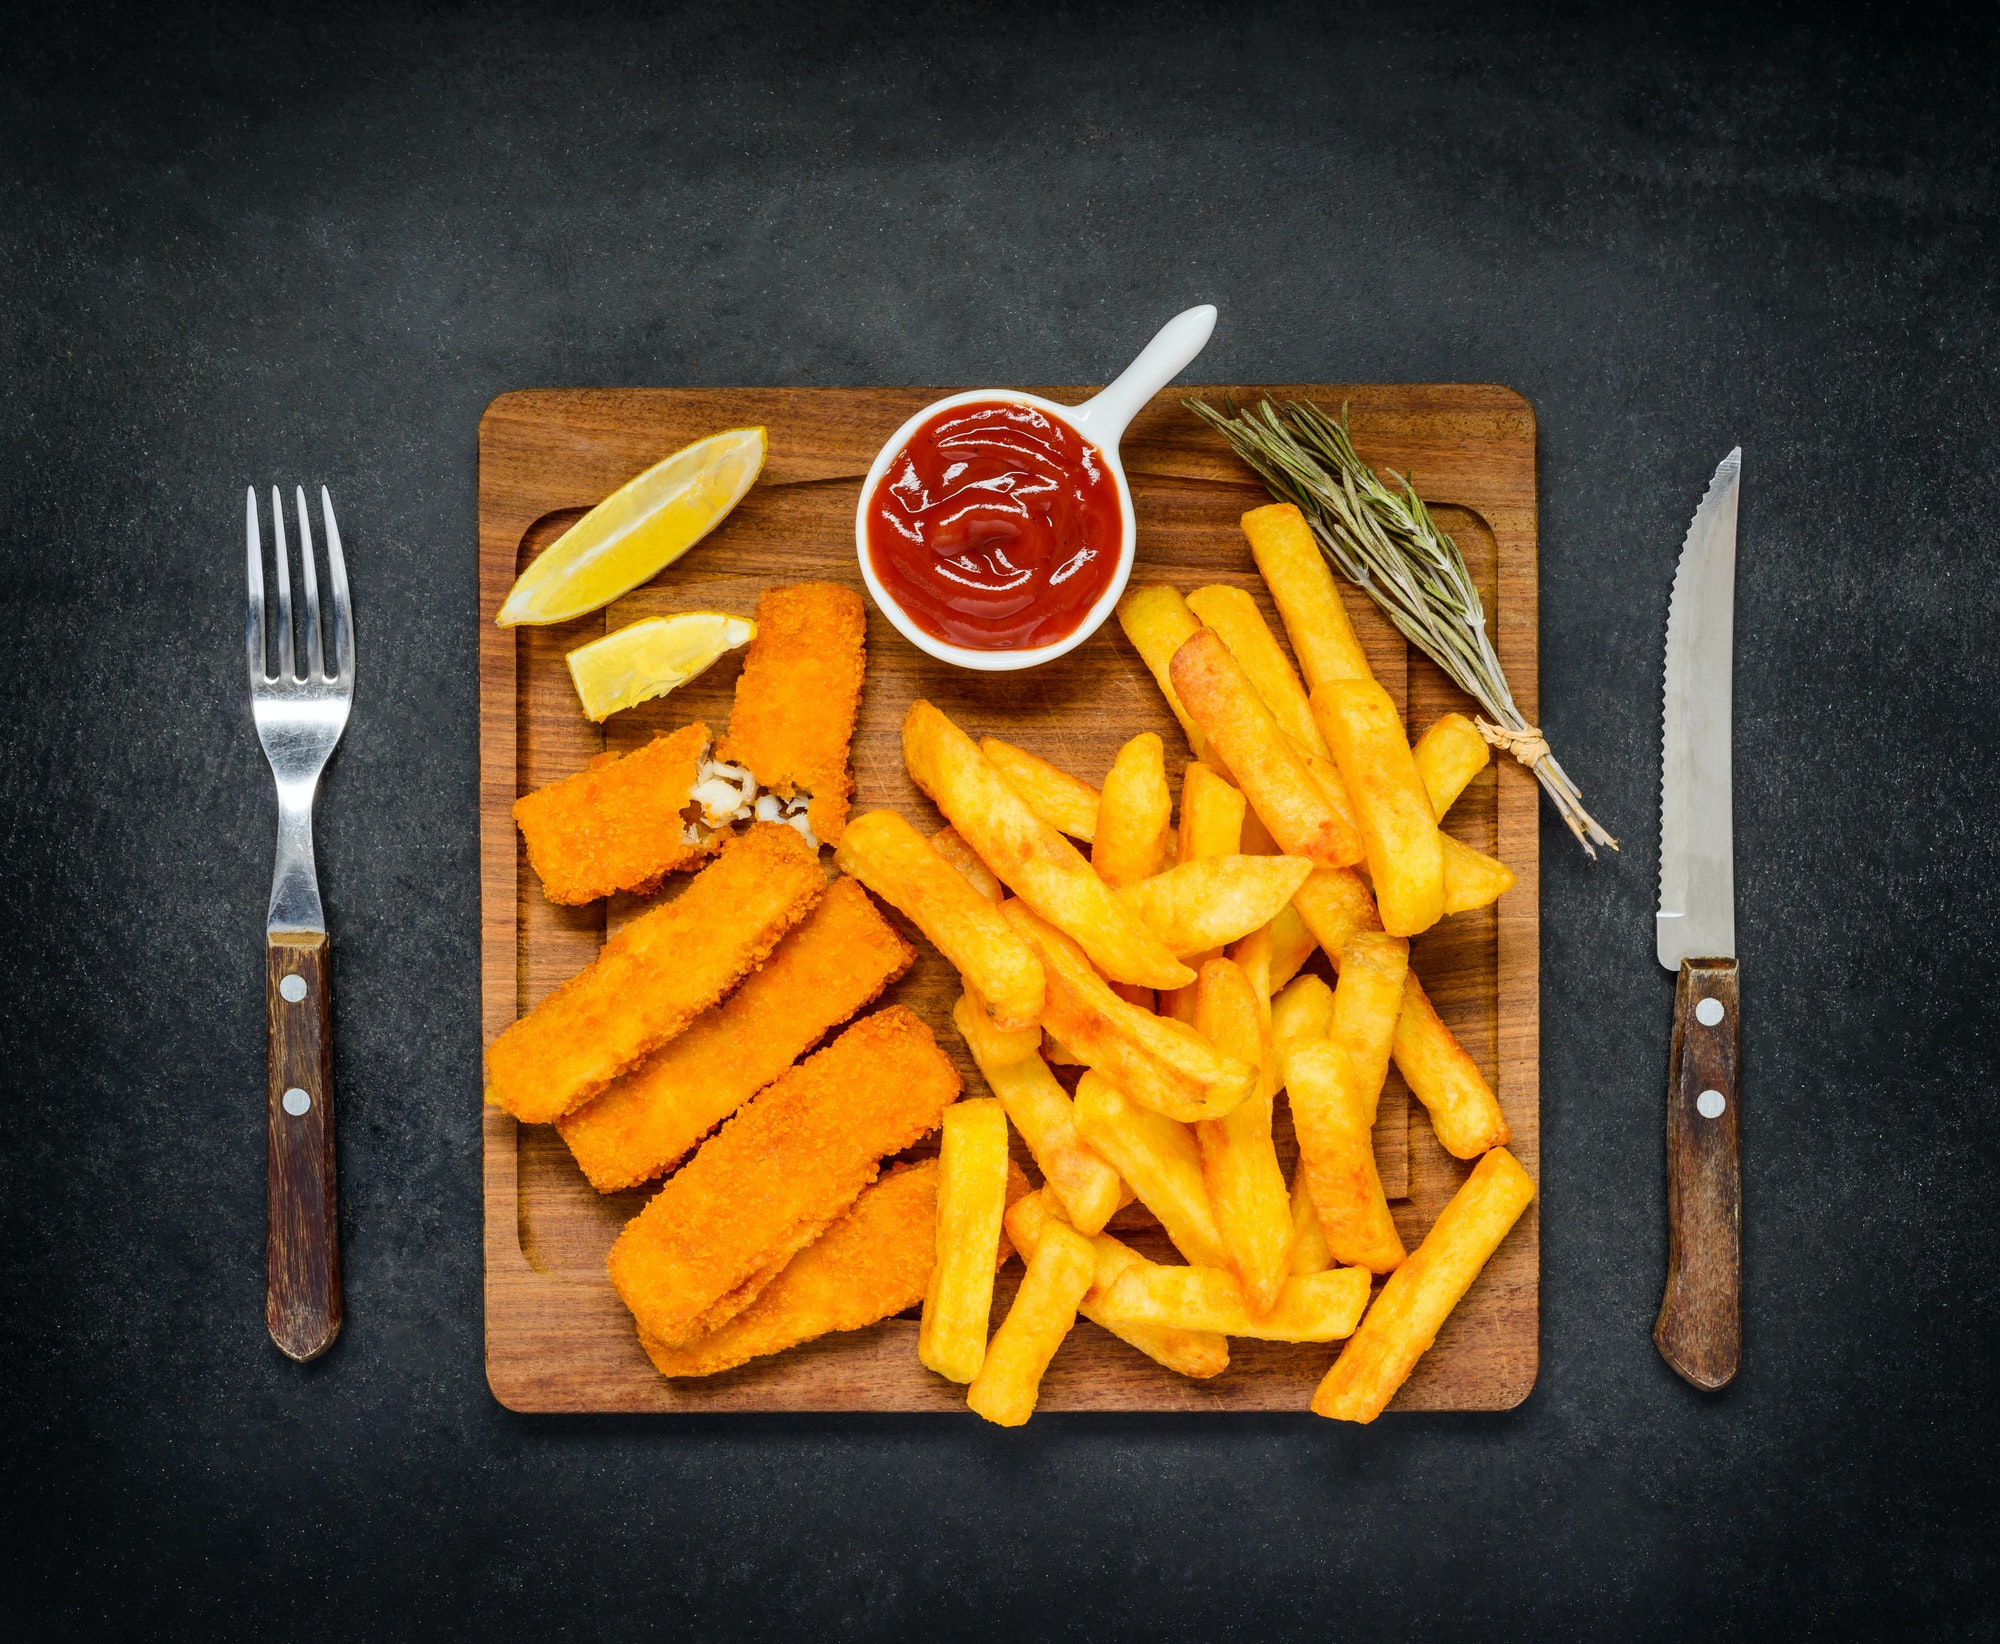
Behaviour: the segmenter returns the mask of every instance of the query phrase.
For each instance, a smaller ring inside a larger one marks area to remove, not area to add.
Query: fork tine
[[[354,653],[351,609],[342,547],[329,491],[322,485],[321,495],[328,561],[328,577],[338,682],[351,688],[354,670]]]
[[[306,627],[306,677],[316,683],[326,678],[316,568],[309,515],[303,486],[295,487],[299,530]]]
[[[255,487],[247,487],[248,610],[246,624],[246,649],[249,674],[253,684],[262,683],[267,676],[266,644],[264,630],[264,594],[261,541]]]
[[[277,674],[288,682],[296,677],[294,634],[287,547],[281,492],[273,485],[272,494],[277,592],[278,655]]]

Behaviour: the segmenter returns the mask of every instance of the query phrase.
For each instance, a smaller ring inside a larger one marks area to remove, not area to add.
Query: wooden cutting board
[[[544,901],[509,814],[518,795],[577,770],[605,747],[622,751],[695,718],[724,729],[741,658],[729,658],[683,690],[594,727],[582,715],[562,660],[567,650],[641,616],[698,607],[749,615],[765,585],[823,579],[860,587],[852,529],[860,482],[881,443],[905,418],[952,388],[543,390],[502,395],[480,422],[479,497],[483,1042],[587,964],[632,906],[555,907]],[[712,1378],[670,1381],[654,1373],[606,1276],[605,1253],[647,1194],[597,1195],[551,1127],[523,1126],[490,1106],[483,1109],[487,1365],[495,1396],[518,1411],[964,1410],[963,1392],[918,1366],[914,1315],[819,1341]],[[1487,603],[1489,624],[1522,713],[1537,719],[1536,432],[1530,405],[1499,386],[1308,386],[1187,390],[1209,399],[1306,396],[1333,410],[1348,401],[1358,450],[1380,470],[1408,471],[1464,552]],[[1165,738],[1172,772],[1188,757],[1182,733],[1114,620],[1066,659],[1023,674],[969,674],[918,654],[870,607],[867,688],[853,749],[856,810],[892,806],[928,833],[942,822],[903,772],[898,726],[911,699],[929,697],[968,731],[1016,741],[1096,784],[1122,742],[1147,729]],[[1538,1173],[1538,787],[1512,761],[1482,773],[1448,816],[1450,832],[1509,863],[1520,882],[1496,907],[1451,919],[1413,943],[1413,963],[1441,1013],[1494,1084],[1525,1168]],[[588,507],[661,457],[710,432],[752,423],[768,426],[771,452],[762,479],[721,528],[658,579],[597,614],[560,627],[499,630],[492,618],[520,569]],[[1223,444],[1186,414],[1172,390],[1136,419],[1122,447],[1140,524],[1135,581],[1245,586],[1282,633],[1236,520],[1269,498]],[[1304,1410],[1335,1348],[1232,1341],[1230,1370],[1212,1381],[1186,1381],[1081,1320],[1043,1382],[1041,1410]],[[1538,1363],[1538,1225],[1531,1206],[1390,1408],[1510,1409],[1533,1387]],[[1445,1154],[1393,1070],[1376,1131],[1377,1153],[1401,1235],[1413,1249],[1469,1168]],[[1441,712],[1473,706],[1354,592],[1343,590],[1376,670],[1418,731]],[[887,995],[923,1015],[976,1091],[984,1088],[948,1019],[958,981],[921,939],[922,959]],[[1147,1253],[1174,1260],[1156,1223],[1133,1205],[1112,1229]],[[1021,1273],[1014,1261],[997,1284],[996,1321]],[[1288,1173],[1296,1150],[1280,1102],[1279,1148]],[[1036,390],[1075,403],[1092,389]]]

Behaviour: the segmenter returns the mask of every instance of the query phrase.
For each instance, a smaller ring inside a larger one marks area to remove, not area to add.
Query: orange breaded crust
[[[781,938],[823,895],[827,885],[817,858],[793,829],[777,824],[758,824],[739,836],[672,901],[637,918],[603,946],[596,960],[496,1038],[486,1053],[487,1101],[527,1123],[551,1123],[603,1089],[610,1081],[677,1035],[770,954]]]
[[[644,1330],[670,1345],[682,1345],[742,1312],[793,1255],[816,1239],[875,1178],[881,1161],[935,1128],[962,1086],[958,1073],[921,1020],[904,1006],[892,1006],[849,1027],[837,1040],[766,1087],[719,1130],[625,1228],[607,1259],[612,1282]]]
[[[850,1210],[792,1259],[749,1308],[716,1330],[681,1347],[671,1347],[640,1329],[640,1343],[660,1373],[672,1377],[704,1376],[731,1369],[755,1357],[777,1353],[823,1335],[866,1327],[923,1302],[935,1256],[938,1161],[934,1158],[894,1170],[861,1193]],[[1024,1172],[1009,1160],[1007,1204],[1032,1191]],[[998,1260],[1001,1265],[1014,1253],[1003,1231]]]
[[[702,753],[711,739],[707,726],[696,722],[623,756],[602,755],[583,771],[525,795],[512,807],[531,861],[550,903],[581,904],[621,891],[649,894],[666,875],[710,855],[724,841],[720,834],[706,844],[686,844],[681,813],[689,803]]]
[[[836,844],[845,825],[853,783],[847,763],[865,675],[865,605],[858,591],[824,582],[765,589],[756,608],[757,635],[750,643],[737,686],[729,729],[719,749],[720,757],[750,769],[762,787],[787,798],[804,791],[812,796],[806,814],[814,835],[827,845]]]
[[[636,1185],[672,1166],[762,1087],[780,1075],[822,1035],[866,1006],[913,963],[917,952],[890,926],[857,881],[843,877],[775,950],[766,964],[665,1047],[558,1122],[559,1130],[592,1185],[606,1193]]]

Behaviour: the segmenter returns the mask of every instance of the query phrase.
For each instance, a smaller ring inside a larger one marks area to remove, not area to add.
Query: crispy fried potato
[[[1444,714],[1427,729],[1411,751],[1437,820],[1442,818],[1473,778],[1490,762],[1490,748],[1471,720],[1456,712]]]
[[[1391,1272],[1406,1255],[1387,1207],[1372,1149],[1372,1101],[1346,1050],[1332,1039],[1295,1043],[1287,1058],[1288,1091],[1300,1150],[1300,1169],[1304,1171],[1325,1240],[1336,1261],[1380,1273]]]
[[[1361,834],[1359,818],[1337,767],[1329,757],[1323,757],[1295,744],[1310,773],[1343,825],[1354,830],[1357,837]]]
[[[1157,1016],[1117,997],[1074,941],[1033,915],[1019,900],[1010,900],[1001,910],[1038,949],[1049,985],[1043,1025],[1075,1058],[1104,1074],[1141,1105],[1181,1121],[1221,1117],[1252,1092],[1257,1078],[1255,1067],[1220,1053],[1189,1026],[1171,1018]]]
[[[1287,1272],[1292,1234],[1286,1184],[1273,1145],[1271,1128],[1274,1088],[1268,1008],[1241,966],[1229,958],[1204,964],[1200,974],[1196,1028],[1217,1048],[1260,1067],[1257,1090],[1223,1119],[1199,1123],[1195,1132],[1213,1216],[1251,1314],[1262,1315],[1273,1307]]]
[[[1100,801],[1098,790],[1041,757],[996,738],[981,738],[980,750],[1023,801],[1056,830],[1087,843],[1094,839]]]
[[[1414,1253],[1389,1280],[1361,1326],[1316,1390],[1311,1407],[1316,1415],[1366,1424],[1379,1415],[1434,1341],[1439,1330],[1533,1198],[1535,1183],[1509,1152],[1498,1147],[1482,1157]]]
[[[1296,977],[1319,945],[1297,909],[1296,900],[1274,916],[1269,926],[1271,937],[1271,986],[1274,993],[1282,989]]]
[[[1173,586],[1157,584],[1129,589],[1116,606],[1120,626],[1154,676],[1170,708],[1181,725],[1196,760],[1207,759],[1205,735],[1188,712],[1172,682],[1170,666],[1173,655],[1202,625]]]
[[[975,988],[967,983],[952,1016],[975,1061],[983,1069],[988,1065],[1006,1065],[1038,1056],[1044,1035],[1039,1026],[1016,1030],[1001,1029]]]
[[[1159,1220],[1185,1259],[1198,1265],[1228,1267],[1230,1258],[1216,1225],[1202,1171],[1198,1144],[1188,1127],[1132,1102],[1094,1069],[1079,1082],[1075,1105],[1076,1122],[1086,1141],[1115,1168],[1137,1196]]]
[[[1311,702],[1358,817],[1377,904],[1384,928],[1397,935],[1412,936],[1434,925],[1444,912],[1443,864],[1436,819],[1407,742],[1401,720],[1387,692],[1374,680],[1339,680],[1317,687]]]
[[[1319,1225],[1316,1211],[1313,1205],[1305,1170],[1295,1170],[1291,1191],[1291,1206],[1294,1234],[1289,1270],[1294,1277],[1323,1271],[1333,1265],[1333,1258]]]
[[[1040,1382],[1056,1350],[1073,1327],[1079,1306],[1095,1280],[1097,1258],[1089,1240],[1065,1223],[1051,1219],[1045,1225],[1010,1311],[987,1348],[983,1365],[968,1390],[967,1405],[976,1413],[1000,1426],[1019,1426],[1029,1419],[1037,1402]]]
[[[1342,866],[1361,859],[1364,840],[1344,826],[1310,769],[1261,700],[1219,636],[1205,628],[1192,635],[1174,655],[1169,671],[1185,706],[1194,717],[1262,822],[1287,854],[1304,857],[1320,866]]]
[[[1194,1379],[1212,1378],[1228,1367],[1227,1339],[1217,1333],[1111,1322],[1103,1316],[1101,1303],[1123,1272],[1157,1265],[1109,1234],[1099,1233],[1090,1237],[1096,1263],[1094,1282],[1077,1309],[1081,1315],[1168,1368]],[[1025,1260],[1031,1260],[1047,1221],[1060,1218],[1059,1211],[1049,1208],[1046,1190],[1025,1196],[1010,1206],[1004,1225]]]
[[[885,810],[867,813],[848,822],[834,855],[837,865],[910,919],[977,991],[1001,1029],[1024,1029],[1040,1021],[1045,993],[1041,964],[1033,949],[991,904],[897,813]]]
[[[1328,1036],[1346,1051],[1366,1102],[1368,1124],[1374,1123],[1398,1025],[1408,970],[1408,940],[1378,932],[1358,932],[1344,948]]]
[[[1324,950],[1337,969],[1342,948],[1357,931],[1383,928],[1373,895],[1359,875],[1349,868],[1315,870],[1294,896],[1292,905],[1319,946]]]
[[[929,1370],[964,1385],[976,1376],[986,1353],[994,1275],[1005,1205],[1009,1135],[1002,1105],[990,1098],[966,1098],[944,1110],[939,1165],[936,1253],[923,1307],[918,1342],[918,1358]]]
[[[1230,946],[1226,956],[1242,969],[1254,995],[1263,1032],[1268,1036],[1271,1028],[1271,997],[1273,990],[1271,982],[1273,951],[1270,925],[1266,924],[1251,932]]]
[[[1500,861],[1466,845],[1440,830],[1438,837],[1442,855],[1444,890],[1444,912],[1448,915],[1483,907],[1496,900],[1516,883],[1516,876]]]
[[[1511,1131],[1493,1092],[1476,1065],[1437,1014],[1413,972],[1407,979],[1393,1043],[1394,1062],[1411,1090],[1427,1110],[1440,1145],[1457,1158],[1472,1158],[1511,1141]]]
[[[1130,739],[1119,751],[1106,778],[1099,805],[1091,861],[1101,879],[1115,888],[1133,884],[1160,871],[1175,840],[1171,824],[1172,797],[1166,781],[1163,744],[1158,736],[1149,732]]]
[[[1284,1278],[1272,1307],[1260,1314],[1252,1308],[1235,1273],[1210,1268],[1158,1266],[1123,1273],[1107,1294],[1102,1308],[1106,1316],[1125,1324],[1210,1331],[1229,1336],[1285,1342],[1327,1342],[1352,1335],[1368,1303],[1370,1276],[1364,1268],[1344,1267]]]
[[[1241,793],[1209,765],[1192,760],[1184,769],[1176,858],[1178,863],[1239,854],[1247,805]],[[1169,992],[1162,1001],[1162,1013],[1192,1024],[1195,1016],[1196,986],[1192,983]],[[1201,963],[1219,955],[1212,950],[1189,956],[1188,962],[1198,971]]]
[[[931,847],[966,878],[977,892],[997,907],[1005,898],[1004,888],[977,854],[951,826],[947,825],[931,838]]]
[[[1119,896],[1162,944],[1179,957],[1218,949],[1269,923],[1295,896],[1313,872],[1311,863],[1294,856],[1258,857],[1239,855],[1203,858],[1178,865],[1121,891]]]
[[[1271,504],[1242,515],[1241,523],[1259,569],[1279,611],[1308,686],[1313,688],[1329,680],[1372,677],[1372,672],[1325,559],[1301,511],[1293,504]]]
[[[1282,730],[1302,749],[1330,759],[1330,752],[1311,714],[1307,694],[1291,664],[1248,592],[1239,588],[1219,585],[1198,589],[1187,597],[1187,604],[1204,625],[1217,632]]]
[[[1116,1172],[1084,1141],[1076,1125],[1071,1100],[1038,1053],[1038,1033],[1022,1053],[1019,1041],[1028,1035],[999,1035],[984,1022],[977,998],[967,994],[954,1005],[953,1017],[981,1072],[1061,1204],[1068,1220],[1082,1232],[1099,1233],[1123,1199],[1123,1184]]]
[[[1316,975],[1297,977],[1271,1002],[1274,1073],[1281,1087],[1287,1080],[1286,1065],[1290,1047],[1296,1042],[1324,1039],[1331,1033],[1334,1003],[1333,990]]]
[[[1192,980],[1193,973],[1174,958],[1098,877],[1066,839],[1025,804],[966,735],[934,706],[920,699],[912,703],[903,724],[903,747],[909,774],[995,874],[1041,916],[1076,940],[1109,978],[1149,987],[1178,987]]]

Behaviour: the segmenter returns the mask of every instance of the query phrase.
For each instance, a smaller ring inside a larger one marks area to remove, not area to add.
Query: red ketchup
[[[926,420],[895,455],[870,498],[865,532],[870,563],[881,586],[922,630],[951,644],[982,651],[1029,649],[1059,642],[1074,632],[1110,582],[1118,563],[1123,531],[1116,483],[1097,448],[1043,410],[1014,402],[986,401],[953,406]]]

